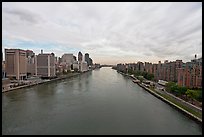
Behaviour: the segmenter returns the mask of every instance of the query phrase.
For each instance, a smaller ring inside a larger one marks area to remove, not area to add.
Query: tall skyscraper
[[[73,56],[74,61],[77,61],[76,56]]]
[[[8,77],[13,78],[18,80],[25,79],[27,75],[27,67],[26,56],[26,52],[25,50],[17,49],[5,49],[5,67],[6,73]]]
[[[88,67],[90,65],[89,54],[87,52],[85,55],[85,62],[86,60]]]
[[[89,60],[89,65],[93,65],[93,61],[90,57]]]
[[[27,76],[31,76],[35,75],[36,71],[35,68],[36,70],[35,64],[36,60],[35,62],[35,53],[34,52],[30,50],[26,50],[26,54],[27,64]]]
[[[78,54],[78,61],[81,62],[82,62],[83,58],[83,55],[80,51]]]

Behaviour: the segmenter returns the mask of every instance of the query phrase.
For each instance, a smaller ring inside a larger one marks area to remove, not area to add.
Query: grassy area
[[[202,119],[202,113],[195,111],[192,109],[182,104],[177,101],[172,97],[168,95],[162,94],[158,92],[156,92],[154,89],[153,91],[157,93],[163,97],[168,100],[182,108],[192,114]]]

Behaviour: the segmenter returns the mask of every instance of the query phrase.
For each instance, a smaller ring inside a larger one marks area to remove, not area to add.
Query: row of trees
[[[168,82],[166,85],[166,91],[170,92],[177,96],[184,96],[188,98],[193,99],[200,101],[202,101],[202,90],[199,90],[189,89],[185,87],[179,86],[174,82]]]
[[[154,79],[154,75],[144,71],[133,71],[132,69],[128,69],[128,72],[131,76],[132,74],[136,77],[138,76],[142,76],[146,79],[149,80],[153,80]]]

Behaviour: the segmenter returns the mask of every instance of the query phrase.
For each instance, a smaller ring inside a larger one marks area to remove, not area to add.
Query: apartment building
[[[8,78],[12,79],[21,80],[26,79],[27,77],[27,66],[26,51],[21,49],[5,49],[5,70]]]
[[[54,77],[56,76],[55,63],[55,57],[54,53],[48,54],[40,53],[42,54],[38,54],[37,57],[37,64],[36,62],[37,68],[37,75],[41,77],[48,78]]]

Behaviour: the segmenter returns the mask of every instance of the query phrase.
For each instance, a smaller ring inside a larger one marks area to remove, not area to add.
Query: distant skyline
[[[130,63],[135,63],[139,61],[156,63],[166,60],[173,61],[180,58],[183,62],[191,61],[197,53],[197,58],[202,57],[202,2],[162,2],[164,3],[156,2],[134,2],[136,3],[118,2],[111,3],[89,2],[84,3],[82,2],[58,2],[33,2],[2,2],[2,51],[4,55],[4,48],[18,48],[26,50],[28,49],[33,50],[35,54],[39,54],[41,49],[46,53],[54,52],[56,56],[60,57],[65,53],[73,53],[76,57],[79,51],[81,51],[83,55],[88,52],[94,63],[107,64]]]

